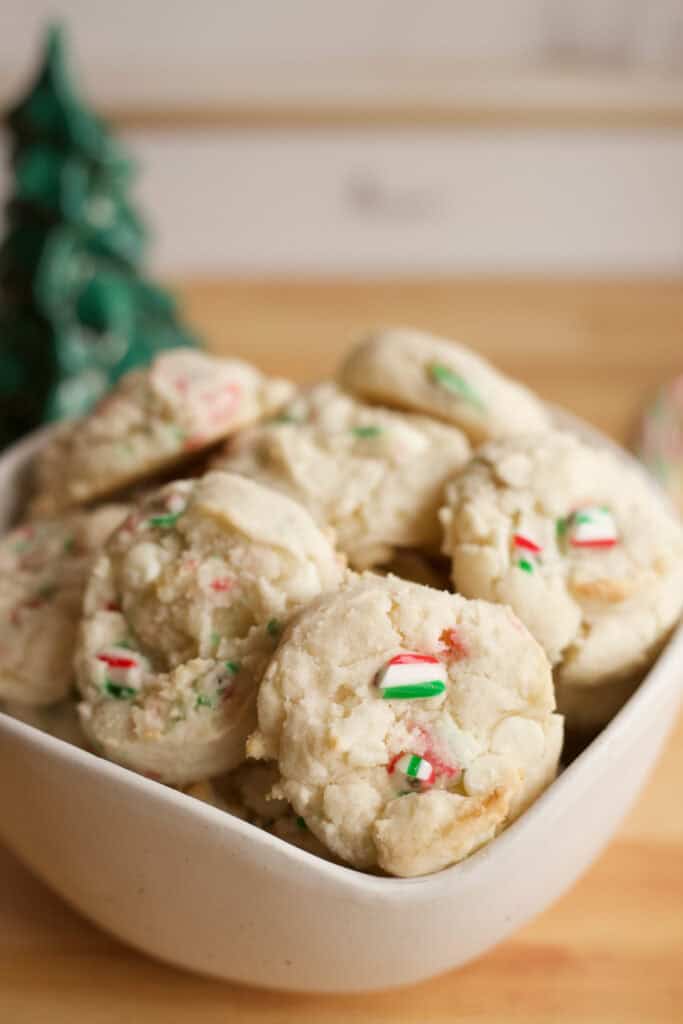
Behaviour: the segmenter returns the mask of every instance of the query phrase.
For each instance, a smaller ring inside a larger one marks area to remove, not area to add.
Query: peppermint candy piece
[[[429,698],[442,694],[446,688],[447,673],[441,662],[433,656],[408,652],[394,656],[380,671],[377,678],[377,684],[382,693],[382,699],[389,700],[394,699],[409,700]]]
[[[588,506],[576,509],[570,518],[568,526],[568,538],[571,546],[577,548],[610,548],[618,542],[618,533],[613,517],[607,508],[596,506]]]
[[[138,693],[141,687],[143,675],[148,669],[148,662],[142,655],[123,646],[114,645],[105,649],[96,655],[96,661],[100,664],[101,684],[105,693],[116,699],[130,699]]]
[[[403,753],[393,760],[388,767],[389,774],[396,772],[403,776],[408,783],[420,783],[426,785],[433,784],[435,777],[434,766],[425,758],[415,754]]]
[[[513,535],[513,542],[515,549],[518,549],[520,555],[516,563],[517,567],[529,573],[533,573],[536,564],[537,558],[542,552],[542,548],[539,544],[526,534],[517,533]]]
[[[476,407],[479,411],[484,411],[484,404],[480,397],[463,377],[449,368],[439,363],[430,363],[427,369],[429,376],[434,384]]]

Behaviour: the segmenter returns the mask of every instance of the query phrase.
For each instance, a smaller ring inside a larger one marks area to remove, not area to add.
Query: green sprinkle
[[[183,513],[182,511],[177,513],[172,513],[151,517],[148,521],[148,526],[167,529],[166,528],[173,528]]]
[[[66,553],[70,553],[74,551],[75,545],[75,537],[68,537],[64,542],[64,550]]]
[[[241,667],[240,663],[235,661],[226,661],[225,666],[231,674],[236,674],[240,672]]]
[[[274,637],[278,635],[282,628],[279,621],[275,618],[270,620],[267,624],[267,630],[268,634]]]
[[[372,438],[380,435],[384,432],[381,427],[374,425],[369,425],[365,426],[359,426],[352,429],[352,434],[359,438]]]
[[[593,517],[590,515],[585,513],[577,512],[574,516],[574,521],[578,524],[582,524],[591,523]]]
[[[303,817],[300,816],[296,818],[296,824],[299,828],[303,830],[307,830],[307,825]]]
[[[480,409],[484,410],[484,404],[478,395],[470,386],[465,379],[442,364],[432,363],[427,368],[431,379],[438,385]]]
[[[517,561],[517,565],[518,567],[528,573],[533,573],[534,569],[533,564],[528,560],[523,558]]]
[[[107,679],[104,686],[104,691],[110,696],[118,700],[126,700],[134,698],[137,694],[137,692],[134,688],[114,683],[111,680]]]
[[[404,686],[388,687],[382,690],[382,699],[387,700],[394,699],[398,700],[409,699],[417,699],[428,698],[439,695],[445,691],[446,687],[444,682],[440,680],[434,680],[416,684]]]
[[[202,707],[213,707],[213,701],[212,697],[206,694],[199,694],[195,702],[195,709]]]
[[[413,778],[417,777],[418,770],[420,765],[421,759],[418,755],[412,755],[406,770],[405,774],[409,777]]]
[[[568,527],[568,521],[566,517],[556,519],[556,532],[559,538],[560,537],[564,536],[567,531]]]

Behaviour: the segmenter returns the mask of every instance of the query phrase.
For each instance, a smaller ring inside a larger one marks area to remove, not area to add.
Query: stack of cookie
[[[0,541],[6,584],[0,603],[4,631],[0,653],[0,697],[21,717],[52,721],[77,687],[77,713],[85,744],[104,757],[205,799],[309,851],[364,870],[411,877],[452,865],[494,837],[543,791],[558,771],[565,715],[573,730],[595,730],[614,714],[655,659],[683,608],[683,532],[678,521],[640,474],[611,452],[555,430],[537,398],[459,345],[413,331],[393,329],[367,339],[350,354],[337,378],[302,393],[240,362],[183,350],[162,354],[148,370],[131,372],[88,418],[60,428],[37,456],[31,518]]]

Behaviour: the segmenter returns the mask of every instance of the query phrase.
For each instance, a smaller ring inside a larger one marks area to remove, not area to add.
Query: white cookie
[[[112,530],[122,522],[128,510],[124,505],[108,505],[91,512],[73,513],[60,519],[22,524],[0,539],[0,699],[31,706],[46,705],[63,700],[73,683],[73,656],[84,588],[92,562]]]
[[[509,604],[543,646],[555,668],[556,681],[564,687],[583,687],[586,701],[594,700],[589,688],[628,679],[647,668],[676,621],[683,606],[683,530],[641,474],[607,450],[591,448],[568,433],[553,432],[488,444],[480,448],[470,465],[447,489],[447,507],[443,514],[447,549],[452,554],[454,586],[463,594]]]
[[[78,683],[84,700],[81,706],[82,725],[89,739],[106,757],[172,784],[184,785],[236,767],[244,758],[244,741],[254,722],[257,683],[286,618],[311,598],[338,585],[344,570],[337,553],[303,508],[284,496],[244,478],[224,473],[211,473],[196,481],[182,481],[167,485],[140,506],[111,539],[93,571],[85,597],[84,618],[76,664]]]
[[[409,328],[395,328],[378,332],[359,344],[343,363],[339,375],[341,385],[362,398],[391,406],[424,413],[456,425],[475,443],[543,429],[550,424],[548,415],[537,398],[523,386],[504,376],[482,358],[469,349],[455,342]]]
[[[493,837],[529,804],[555,775],[562,741],[562,719],[556,715],[550,667],[544,652],[508,608],[476,602],[391,577],[368,573],[347,582],[339,592],[316,600],[291,623],[265,673],[258,697],[258,730],[248,741],[249,756],[277,759],[282,777],[280,790],[323,843],[344,860],[361,869],[379,867],[391,874],[409,877],[434,871],[460,860]]]
[[[192,349],[179,348],[160,354],[149,368],[128,372],[88,417],[63,424],[37,456],[35,471],[37,496],[32,505],[32,514],[42,516],[110,494],[175,465],[204,448],[277,409],[293,393],[292,385],[282,380],[269,380],[253,367],[238,360],[213,357]]]
[[[470,444],[458,430],[422,417],[404,415],[357,402],[330,384],[321,384],[296,400],[275,420],[242,433],[215,464],[273,486],[301,502],[319,523],[333,527],[338,544],[357,568],[364,568],[391,557],[393,547],[424,547],[438,551],[440,540],[438,512],[446,480],[468,460]]]

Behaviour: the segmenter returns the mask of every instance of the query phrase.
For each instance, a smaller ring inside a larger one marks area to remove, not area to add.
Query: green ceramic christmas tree
[[[102,120],[83,105],[70,79],[62,30],[54,26],[49,29],[42,67],[28,94],[7,115],[14,188],[6,209],[6,236],[0,248],[0,443],[7,443],[41,423],[86,412],[123,372],[146,363],[162,348],[194,344],[192,336],[180,321],[173,297],[144,278],[140,270],[145,250],[146,232],[128,198],[134,166]]]

